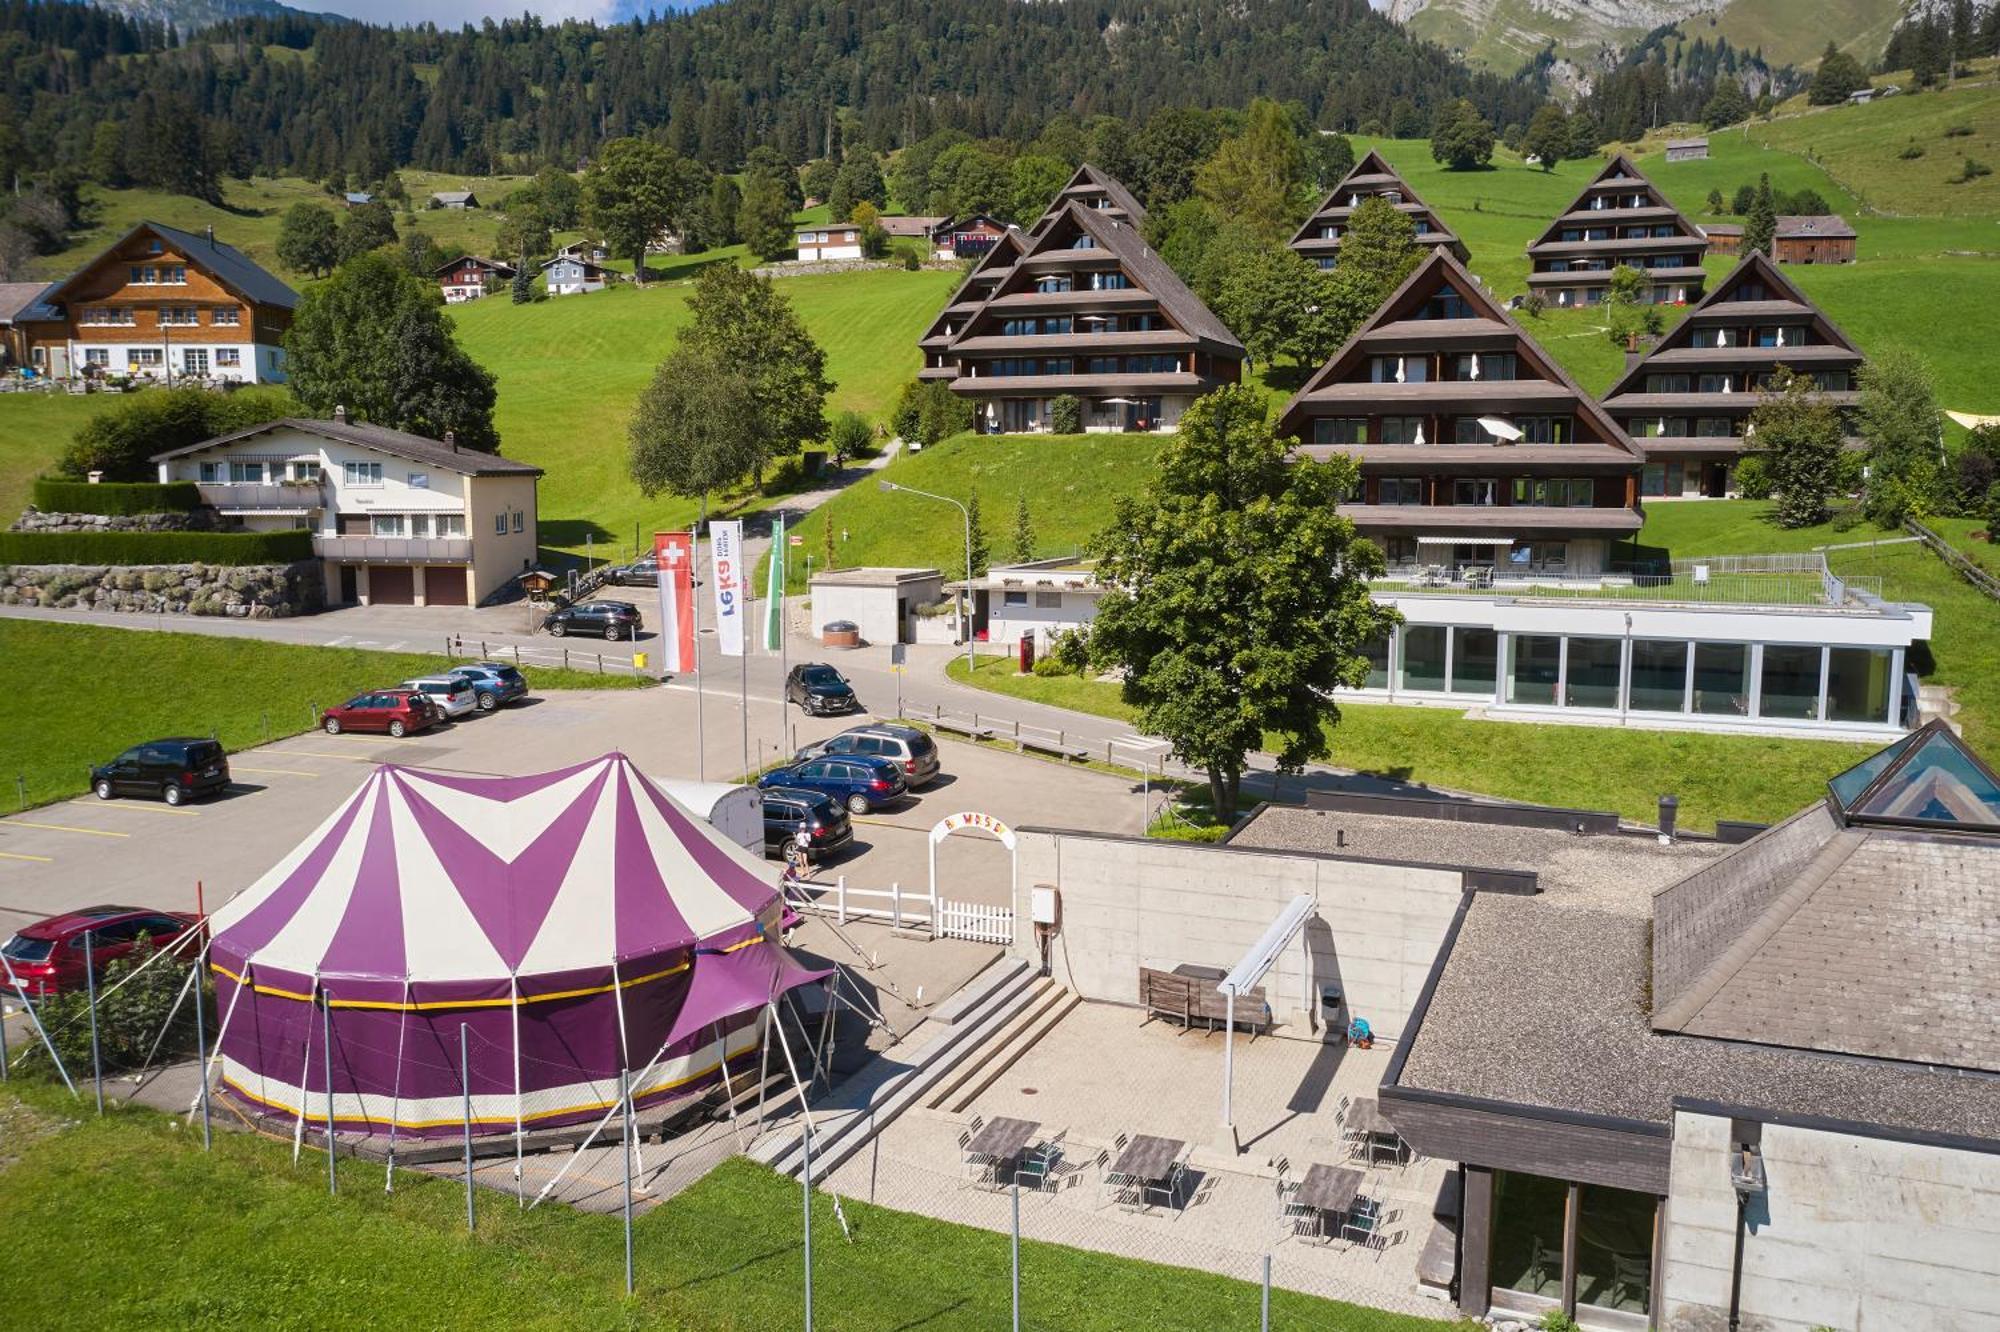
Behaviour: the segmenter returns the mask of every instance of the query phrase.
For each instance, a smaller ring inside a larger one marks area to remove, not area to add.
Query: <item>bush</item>
[[[1062,631],[1053,637],[1046,659],[1058,662],[1065,672],[1082,674],[1089,667],[1089,640],[1087,627],[1074,627]]]
[[[826,438],[826,443],[836,465],[842,465],[850,459],[862,456],[872,449],[873,433],[865,419],[856,412],[848,411],[837,415],[831,423]]]
[[[905,248],[900,251],[900,260],[903,270],[913,272],[920,271],[922,267],[922,255],[915,248]]]
[[[312,533],[300,529],[274,532],[230,533],[190,532],[86,532],[80,533],[0,532],[0,565],[120,565],[139,566],[202,563],[227,566],[288,564],[312,558]]]
[[[1947,179],[1946,183],[1961,184],[1991,174],[1992,168],[1987,164],[1967,156],[1964,160],[1960,173]]]
[[[247,388],[224,394],[192,386],[169,389],[151,389],[124,399],[119,405],[93,417],[76,431],[73,442],[58,464],[60,474],[81,481],[93,470],[102,471],[110,481],[148,482],[157,477],[153,456],[277,419],[301,414],[298,402],[283,389]]]
[[[1072,394],[1060,394],[1050,401],[1050,420],[1053,433],[1067,435],[1082,434],[1082,409],[1080,399]]]
[[[162,959],[113,994],[110,989],[135,972],[155,953],[143,939],[129,954],[105,966],[99,980],[97,1018],[101,1057],[106,1071],[141,1068],[162,1032],[184,982],[197,945],[190,942],[179,955]],[[38,1012],[72,1079],[82,1086],[91,1076],[89,994],[81,988],[44,999]],[[165,1040],[160,1043],[160,1056],[172,1057],[192,1048],[192,1007],[183,1003]],[[40,1066],[52,1076],[54,1071],[43,1058]]]
[[[1773,491],[1764,460],[1755,454],[1750,454],[1743,457],[1738,465],[1736,476],[1739,491],[1745,498],[1757,500],[1768,500]]]
[[[1075,674],[1052,655],[1044,655],[1035,660],[1031,669],[1034,676],[1047,678]]]
[[[1547,299],[1544,293],[1538,290],[1532,290],[1523,298],[1520,306],[1521,310],[1532,318],[1538,319],[1542,318],[1547,308]]]
[[[1972,125],[1960,123],[1950,126],[1944,132],[1945,138],[1970,137],[1975,133]]]
[[[1912,141],[1904,146],[1898,153],[1899,159],[1907,161],[1919,159],[1924,156],[1925,150],[1922,146]]]
[[[202,501],[195,483],[109,482],[98,484],[43,477],[34,481],[32,502],[41,512],[123,516],[162,513],[184,513],[198,507]]]

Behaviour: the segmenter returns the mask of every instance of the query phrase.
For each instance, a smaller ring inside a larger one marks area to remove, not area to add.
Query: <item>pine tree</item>
[[[516,271],[510,286],[510,296],[512,304],[525,304],[533,301],[533,276],[531,270],[524,265]]]
[[[1754,250],[1770,256],[1773,252],[1776,224],[1776,211],[1774,197],[1767,173],[1762,175],[1744,225],[1742,252],[1746,255]]]
[[[990,545],[984,529],[978,490],[975,486],[969,493],[965,505],[967,522],[969,526],[969,566],[964,574],[967,579],[977,578],[987,572],[990,561]]]
[[[1036,539],[1027,497],[1024,491],[1017,493],[1017,500],[1013,538],[1012,559],[1017,563],[1027,563],[1035,558]]]

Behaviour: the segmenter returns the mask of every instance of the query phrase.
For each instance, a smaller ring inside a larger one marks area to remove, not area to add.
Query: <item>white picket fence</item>
[[[996,906],[940,899],[937,903],[937,936],[1005,945],[1012,944],[1014,937],[1014,912],[1012,906]]]

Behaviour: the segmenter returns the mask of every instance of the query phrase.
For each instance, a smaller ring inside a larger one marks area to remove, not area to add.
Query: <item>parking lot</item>
[[[62,910],[106,901],[172,909],[213,908],[260,876],[339,806],[377,763],[390,762],[469,773],[510,775],[552,769],[618,748],[660,778],[732,780],[778,754],[781,709],[775,696],[751,694],[748,734],[736,694],[711,683],[703,715],[704,772],[697,772],[695,695],[678,684],[654,690],[555,693],[400,740],[378,735],[309,733],[230,756],[234,784],[225,795],[177,810],[147,799],[98,800],[81,790],[82,769],[113,754],[78,754],[78,797],[0,820],[0,932]],[[989,814],[1013,825],[1044,824],[1135,832],[1143,820],[1137,785],[1106,774],[947,740],[939,742],[945,775],[895,808],[855,819],[855,844],[821,871],[822,878],[845,874],[853,887],[886,888],[894,881],[915,896],[927,889],[928,831],[943,815],[967,810]],[[998,904],[1007,900],[1011,866],[1003,849],[991,840],[957,835],[939,849],[940,892],[955,899]],[[799,744],[843,729],[868,718],[807,719],[792,708],[787,719]]]

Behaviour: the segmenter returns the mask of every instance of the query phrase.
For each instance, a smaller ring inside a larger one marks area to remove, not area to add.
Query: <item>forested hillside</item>
[[[1300,104],[1318,125],[1350,130],[1402,99],[1425,116],[1449,99],[1468,96],[1493,124],[1525,123],[1540,99],[1531,86],[1465,70],[1453,57],[1372,12],[1365,0],[1103,0],[1091,6],[988,0],[726,0],[701,10],[606,28],[526,18],[449,33],[427,26],[392,29],[294,16],[240,19],[179,41],[160,25],[70,5],[11,0],[0,8],[0,69],[11,136],[0,128],[1,166],[74,169],[98,179],[111,160],[143,183],[202,195],[225,173],[286,171],[322,178],[339,170],[370,181],[399,166],[472,173],[585,159],[609,138],[658,131],[674,149],[720,170],[737,166],[750,146],[769,143],[796,163],[858,143],[883,152],[946,128],[1025,139],[1057,111],[1137,118],[1165,106],[1241,106],[1257,95]]]

